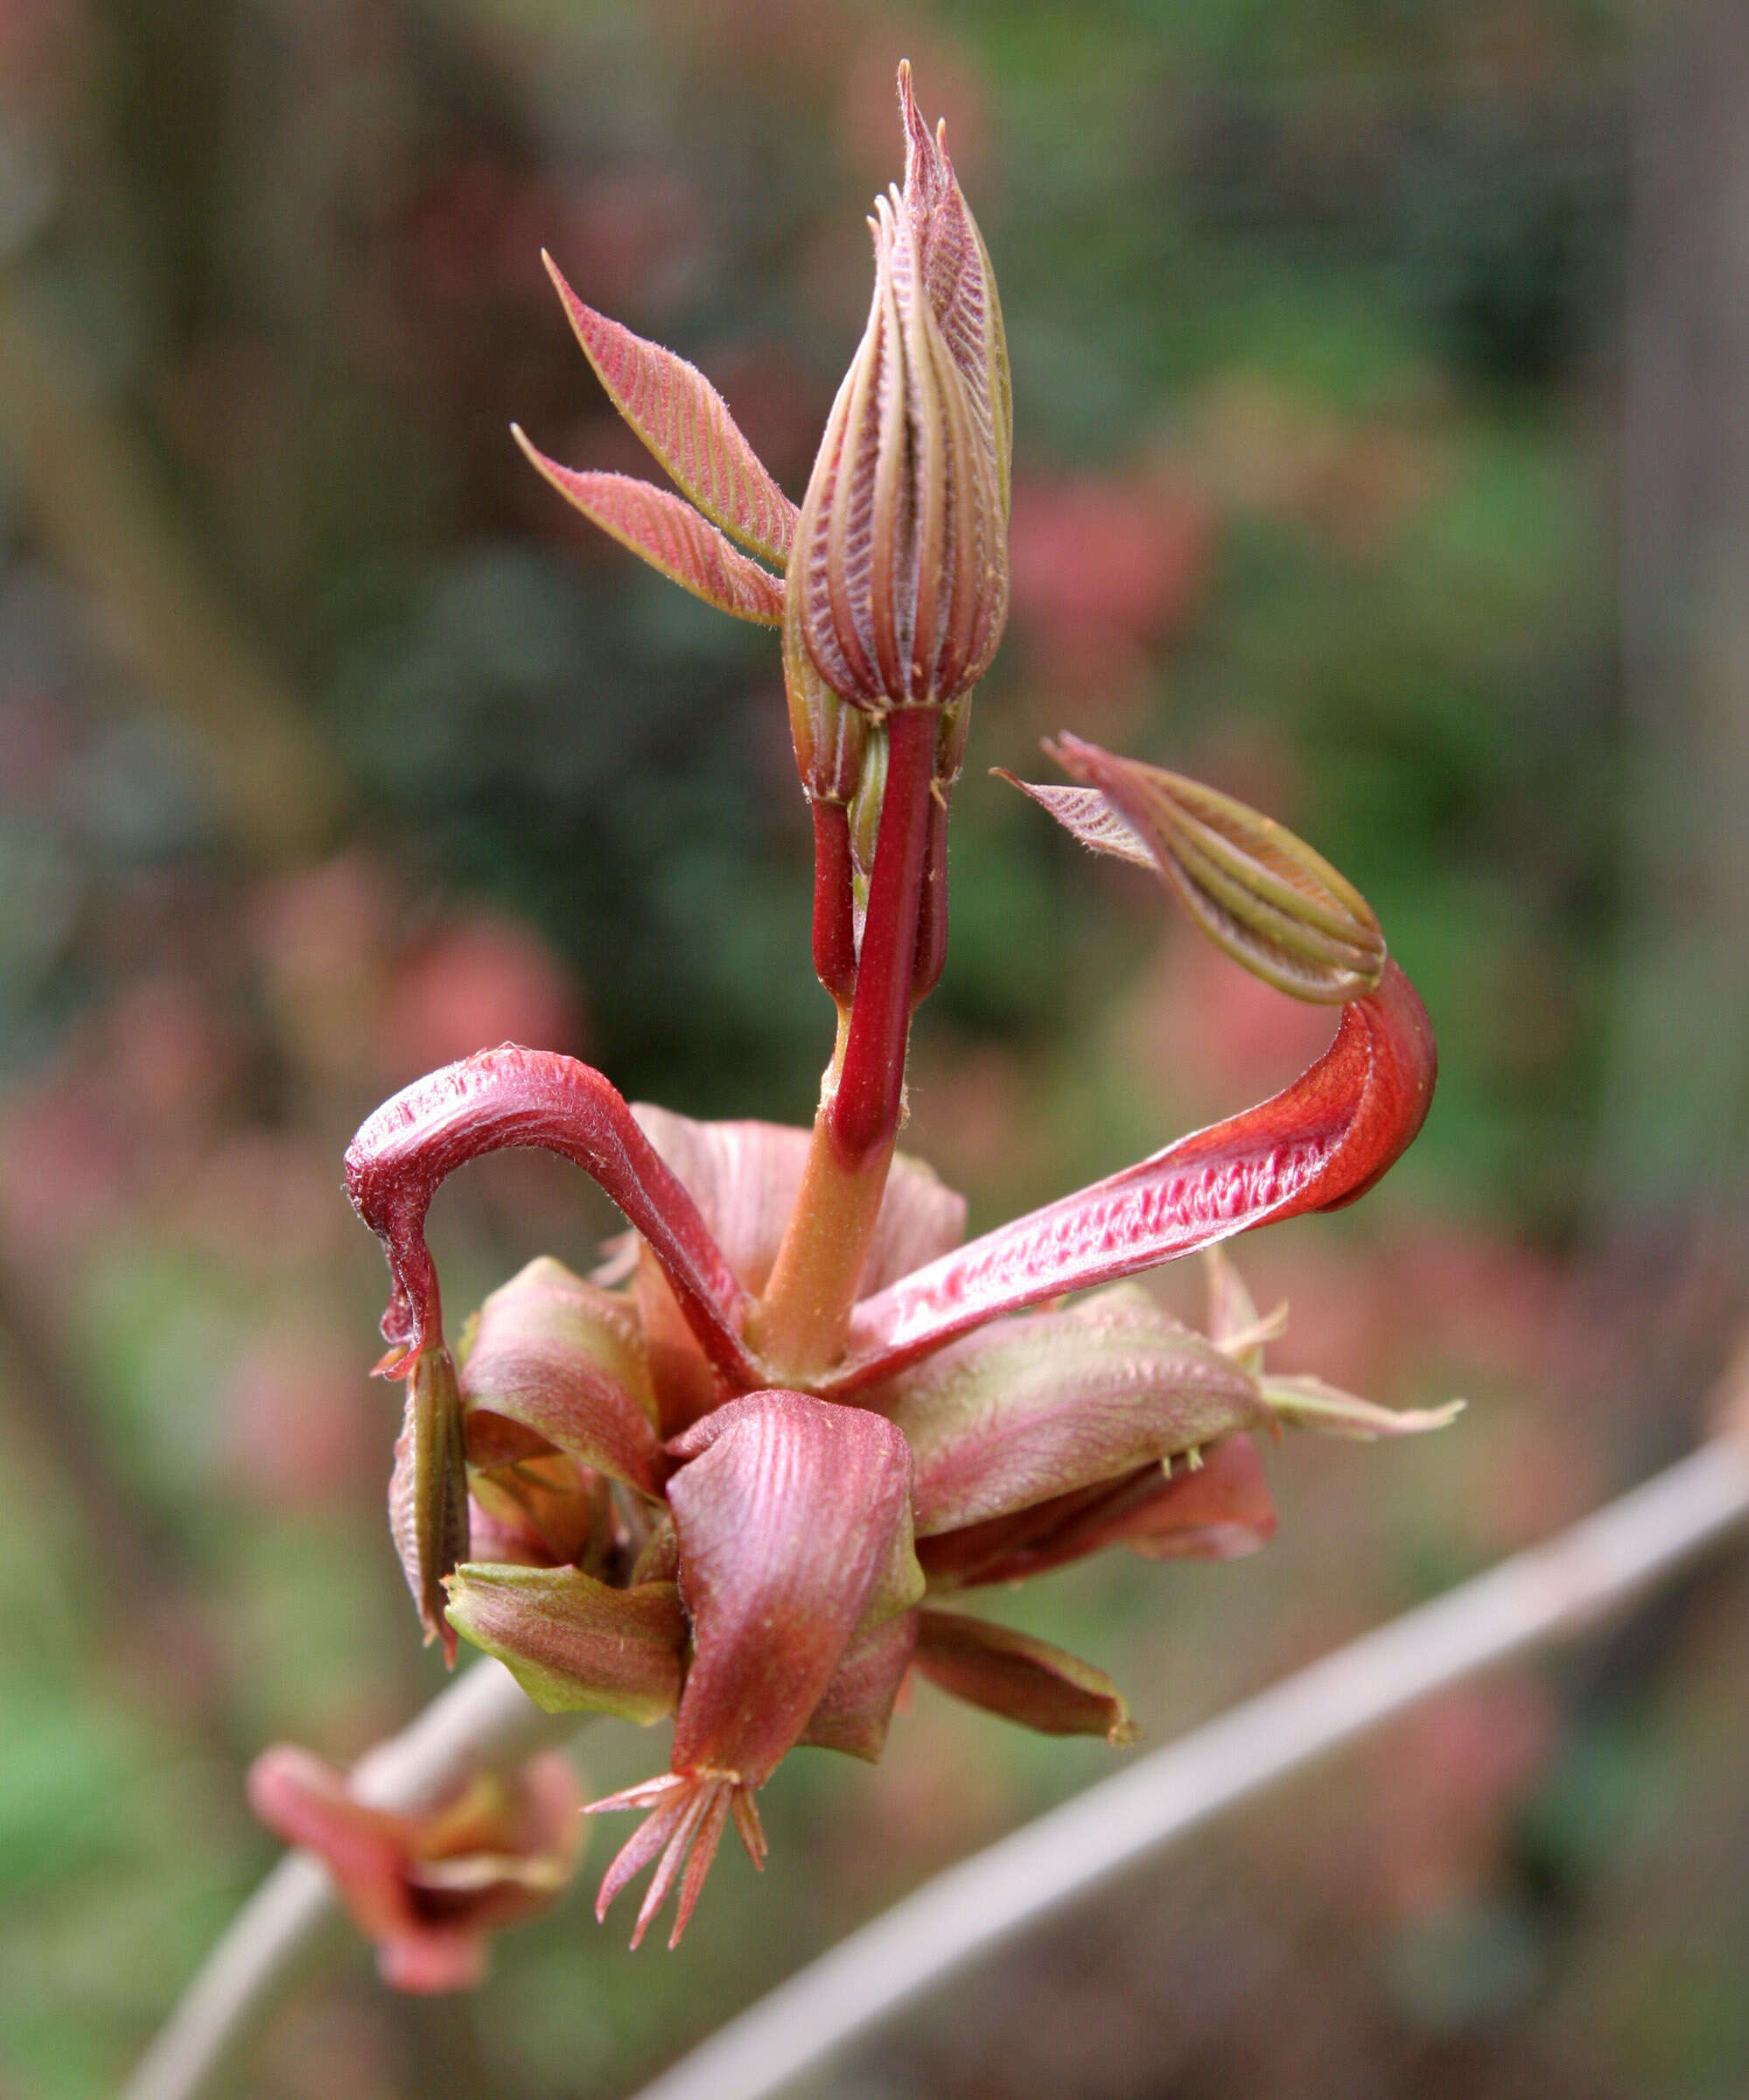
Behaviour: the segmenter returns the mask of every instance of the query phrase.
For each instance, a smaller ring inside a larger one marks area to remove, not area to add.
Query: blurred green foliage
[[[1637,752],[1623,702],[1613,495],[1631,121],[1649,32],[1627,5],[1368,0],[940,0],[894,19],[863,4],[624,8],[539,0],[70,1],[1,12],[0,317],[35,332],[84,416],[118,430],[259,655],[296,683],[295,730],[344,776],[349,811],[277,860],[224,789],[227,736],[142,672],[16,438],[0,441],[0,1465],[11,1509],[0,1537],[0,2087],[53,2100],[108,2090],[271,1852],[241,1810],[239,1771],[276,1734],[351,1756],[430,1690],[379,1519],[393,1401],[362,1390],[379,1268],[339,1203],[338,1151],[378,1096],[483,1039],[523,1032],[591,1055],[626,1090],[694,1114],[807,1118],[830,1032],[807,954],[808,846],[770,638],[717,620],[582,532],[514,453],[508,420],[574,465],[638,467],[538,269],[544,241],[586,297],[704,367],[794,494],[867,298],[860,212],[899,165],[887,94],[901,49],[948,135],[999,271],[1017,387],[1016,606],[955,806],[948,972],[919,1027],[912,1135],[990,1222],[1284,1080],[1314,1046],[1202,965],[1146,885],[1088,862],[982,767],[1037,771],[1036,737],[1068,725],[1272,807],[1362,886],[1438,1021],[1444,1073],[1424,1141],[1358,1218],[1259,1242],[1257,1295],[1292,1294],[1301,1362],[1405,1404],[1462,1386],[1478,1403],[1454,1437],[1416,1452],[1282,1453],[1283,1538],[1253,1569],[1080,1568],[1026,1597],[1024,1622],[1114,1669],[1156,1736],[1587,1504],[1683,1433],[1740,1288],[1729,1251],[1655,1302],[1599,1254],[1596,1169],[1633,899]],[[1526,1678],[1273,1809],[1048,1954],[870,2071],[869,2092],[1627,2095],[1724,2094],[1746,2074],[1742,1572],[1568,1686]],[[1008,1735],[923,1693],[878,1774],[803,1754],[770,1795],[771,1875],[725,1862],[680,1956],[631,1962],[580,1904],[504,1941],[493,1985],[461,2013],[381,1999],[360,1971],[281,2026],[254,2090],[275,2096],[613,2093],[934,1866],[1103,1770],[1108,1752]],[[519,1163],[445,1194],[434,1230],[457,1309],[544,1244],[581,1266],[613,1219],[563,1179]],[[647,1775],[653,1744],[603,1728],[583,1749],[598,1791]],[[1053,2022],[1085,2048],[1080,2069],[1050,2072]],[[1080,547],[1120,550],[1116,585]]]

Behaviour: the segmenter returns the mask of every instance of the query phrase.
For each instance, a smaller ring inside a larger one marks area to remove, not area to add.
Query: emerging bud
[[[1278,990],[1313,1003],[1344,1004],[1377,990],[1385,970],[1386,946],[1375,916],[1363,897],[1324,858],[1280,823],[1231,797],[1181,775],[1118,756],[1067,733],[1044,747],[1083,787],[1069,788],[1029,785],[1004,774],[1088,848],[1151,869],[1165,881],[1207,936],[1253,974]]]
[[[784,668],[793,743],[803,788],[812,802],[849,806],[864,782],[870,738],[869,717],[857,706],[841,698],[822,679],[797,634],[786,634]]]
[[[1068,1292],[1138,1273],[1269,1222],[1345,1206],[1367,1193],[1414,1139],[1427,1116],[1437,1074],[1437,1048],[1424,1005],[1400,967],[1387,960],[1377,991],[1347,1004],[1332,1047],[1288,1088],[1238,1116],[1180,1139],[1134,1166],[983,1236],[858,1301],[851,1318],[849,1352],[820,1383],[826,1396],[838,1397],[881,1382],[987,1321]]]
[[[929,135],[912,98],[908,66],[900,67],[899,94],[907,141],[905,187],[878,200],[873,221],[877,281],[867,330],[834,405],[802,507],[787,576],[786,623],[833,693],[878,715],[895,706],[949,703],[970,690],[992,659],[1005,621],[1008,598],[1007,516],[1011,409],[1005,342],[989,258],[949,164],[941,134]]]

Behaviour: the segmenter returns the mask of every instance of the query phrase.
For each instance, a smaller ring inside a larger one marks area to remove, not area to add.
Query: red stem
[[[917,944],[911,995],[913,1008],[934,989],[941,976],[947,955],[948,924],[948,804],[944,794],[931,793]]]
[[[892,1138],[899,1120],[918,942],[938,718],[934,708],[897,708],[886,718],[890,752],[845,1057],[829,1116],[829,1133],[848,1166],[858,1163]]]
[[[857,976],[853,920],[853,874],[847,808],[843,803],[815,800],[812,805],[815,846],[815,880],[813,928],[814,964],[821,984],[840,1006],[848,1004],[854,996]]]

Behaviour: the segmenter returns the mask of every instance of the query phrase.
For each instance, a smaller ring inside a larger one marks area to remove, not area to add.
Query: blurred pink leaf
[[[551,950],[526,927],[513,920],[481,913],[446,924],[405,960],[395,972],[384,1013],[384,1051],[393,1075],[421,1073],[466,1055],[487,1043],[513,1040],[550,1049],[576,1051],[583,1031],[577,989]]]
[[[299,1746],[280,1744],[258,1756],[248,1776],[250,1804],[260,1819],[285,1842],[311,1851],[324,1861],[354,1923],[376,1944],[379,1970],[390,1987],[420,1994],[471,1988],[486,1974],[489,1931],[549,1907],[571,1877],[581,1844],[577,1785],[563,1754],[552,1754],[531,1761],[508,1787],[493,1778],[479,1778],[451,1802],[423,1814],[398,1814],[366,1806],[353,1798],[343,1774]]]

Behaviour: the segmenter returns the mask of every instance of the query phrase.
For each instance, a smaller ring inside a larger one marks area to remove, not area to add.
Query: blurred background
[[[641,472],[539,269],[545,243],[586,299],[698,361],[794,496],[867,306],[869,198],[901,167],[892,74],[908,52],[994,253],[1018,396],[1013,613],[955,805],[951,958],[914,1050],[909,1144],[969,1193],[977,1229],[1273,1089],[1321,1047],[1330,1020],[1266,991],[1176,926],[1141,876],[1083,858],[985,766],[1039,774],[1036,738],[1065,725],[1258,801],[1314,840],[1370,897],[1440,1028],[1441,1089],[1421,1144],[1359,1212],[1265,1233],[1240,1251],[1259,1301],[1294,1306],[1280,1358],[1396,1405],[1470,1397],[1452,1432],[1389,1450],[1293,1440],[1270,1458],[1282,1536],[1254,1562],[1172,1569],[1109,1556],[990,1606],[1110,1669],[1155,1741],[1583,1511],[1690,1445],[1749,1300],[1749,11],[1606,0],[0,0],[0,2094],[55,2100],[108,2091],[275,1852],[241,1802],[247,1760],[284,1736],[348,1760],[435,1690],[381,1515],[399,1396],[367,1382],[384,1272],[339,1192],[341,1146],[381,1096],[437,1063],[507,1036],[588,1056],[626,1091],[692,1114],[808,1119],[831,1030],[808,962],[808,850],[771,636],[719,619],[588,534],[513,451],[509,420],[568,462]],[[1739,1548],[1584,1648],[1444,1698],[962,1988],[836,2083],[858,2096],[1727,2096],[1749,2082],[1749,1563]],[[455,2002],[389,1998],[362,1952],[275,2026],[249,2089],[270,2100],[615,2096],[927,1872],[1111,1768],[1114,1752],[1028,1738],[922,1689],[878,1769],[802,1753],[766,1795],[773,1871],[725,1855],[682,1952],[632,1956],[582,1900],[500,1940],[490,1986]],[[433,1236],[457,1312],[542,1249],[584,1268],[615,1217],[573,1170],[520,1156],[476,1166],[440,1200]],[[597,1792],[660,1768],[661,1741],[603,1726],[583,1748]]]

